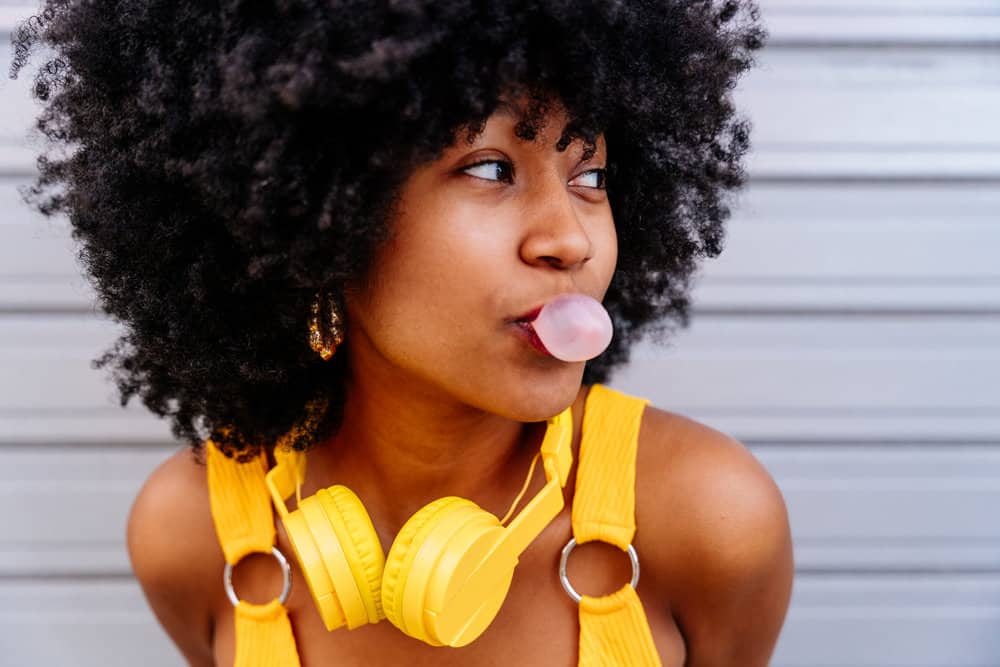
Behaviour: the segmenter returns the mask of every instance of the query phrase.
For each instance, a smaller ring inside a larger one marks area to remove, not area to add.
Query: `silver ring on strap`
[[[279,603],[284,605],[289,596],[291,587],[291,570],[287,559],[281,551],[272,545],[270,553],[277,561],[282,569],[283,579],[283,589],[278,599]],[[224,586],[227,596],[234,607],[238,606],[240,601],[234,589],[232,581],[232,574],[234,565],[227,562],[224,569]],[[256,553],[267,553],[265,552],[253,552]]]
[[[568,579],[566,570],[569,555],[578,544],[573,536],[564,547],[562,551],[559,568],[559,576],[563,587],[567,594],[578,604],[581,602],[582,598],[570,583]],[[627,548],[627,552],[630,558],[632,566],[632,574],[631,585],[634,590],[638,585],[640,570],[638,556],[631,542]]]

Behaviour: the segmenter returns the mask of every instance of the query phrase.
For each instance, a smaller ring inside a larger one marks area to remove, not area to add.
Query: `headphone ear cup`
[[[433,501],[413,514],[400,529],[387,554],[381,590],[383,607],[386,618],[394,625],[405,633],[415,637],[407,629],[403,619],[402,606],[402,589],[406,582],[408,571],[407,565],[412,561],[412,556],[417,550],[411,548],[414,543],[426,530],[430,521],[442,507],[451,506],[464,500],[453,496],[448,496]],[[418,636],[416,637],[437,646],[443,645]]]
[[[361,593],[368,617],[368,623],[376,623],[385,618],[382,606],[381,587],[385,561],[384,553],[369,514],[358,496],[346,486],[336,485],[320,491],[320,499],[329,517],[335,512],[340,516],[345,533],[338,536]],[[335,525],[335,532],[340,527]]]
[[[345,486],[336,492],[342,498],[352,497],[361,511],[349,511],[350,518],[346,521],[328,489],[323,489],[313,496],[303,499],[299,508],[285,517],[285,527],[298,557],[311,592],[327,629],[333,630],[346,625],[351,629],[379,620],[381,614],[377,595],[373,596],[362,554],[368,554],[369,567],[381,568],[383,563],[381,548],[371,522],[356,496]],[[347,526],[348,520],[355,524],[358,537],[353,539]]]
[[[314,528],[309,525],[304,508],[317,502],[312,496],[302,500],[298,508],[281,519],[311,594],[326,628],[331,631],[347,624],[346,615],[338,595],[334,591],[334,586],[314,535],[314,530],[324,530],[323,525],[318,525]],[[331,530],[327,524],[326,531]]]
[[[464,646],[474,640],[489,626],[504,601],[518,559],[501,546],[505,532],[498,519],[467,499],[449,496],[430,504],[415,514],[404,526],[388,553],[383,584],[383,601],[387,618],[405,633],[432,645]]]

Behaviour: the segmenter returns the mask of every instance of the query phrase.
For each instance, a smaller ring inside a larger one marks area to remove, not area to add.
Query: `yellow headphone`
[[[342,484],[328,487],[298,502],[297,509],[289,513],[284,501],[294,492],[298,498],[305,470],[305,456],[300,452],[275,448],[276,464],[266,475],[267,485],[325,625],[329,631],[346,625],[350,629],[386,618],[406,634],[435,646],[464,646],[482,634],[496,616],[508,592],[519,555],[559,513],[565,504],[562,493],[572,462],[572,418],[570,408],[549,420],[540,450],[547,483],[508,526],[470,500],[454,496],[437,499],[420,509],[403,525],[385,557],[370,518],[358,496]]]

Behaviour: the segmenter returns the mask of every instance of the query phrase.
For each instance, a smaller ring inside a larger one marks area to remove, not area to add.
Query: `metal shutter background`
[[[645,345],[612,384],[732,434],[749,445],[778,480],[791,513],[798,571],[791,609],[773,663],[777,667],[889,666],[1000,666],[1000,411],[1000,2],[982,0],[766,1],[761,4],[773,38],[739,91],[739,101],[754,119],[751,183],[735,208],[724,255],[706,264],[695,297],[693,325],[664,348]],[[0,530],[0,663],[14,665],[181,665],[181,660],[153,619],[129,571],[123,543],[124,520],[132,498],[151,467],[174,449],[167,427],[136,405],[120,409],[112,385],[88,364],[114,340],[117,328],[94,312],[90,290],[78,273],[64,222],[46,222],[20,204],[14,187],[31,179],[34,155],[24,134],[36,110],[26,93],[33,69],[0,84]],[[0,0],[0,32],[8,44],[10,30],[32,7]],[[0,59],[6,72],[9,46]]]

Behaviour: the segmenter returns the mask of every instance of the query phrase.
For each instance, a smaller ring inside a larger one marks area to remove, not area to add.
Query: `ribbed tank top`
[[[635,533],[635,467],[639,427],[647,401],[598,385],[592,385],[585,406],[573,506],[571,510],[573,536],[578,544],[597,540],[612,544],[626,552]],[[267,459],[265,454],[243,464],[226,457],[209,440],[207,444],[208,479],[213,520],[227,563],[234,565],[249,552],[269,552],[275,540],[275,525],[265,481]],[[629,582],[619,590],[603,597],[582,596],[579,605],[579,667],[661,667],[642,604]],[[276,599],[262,606],[241,601],[235,609],[235,667],[300,667],[294,635],[284,606]]]

